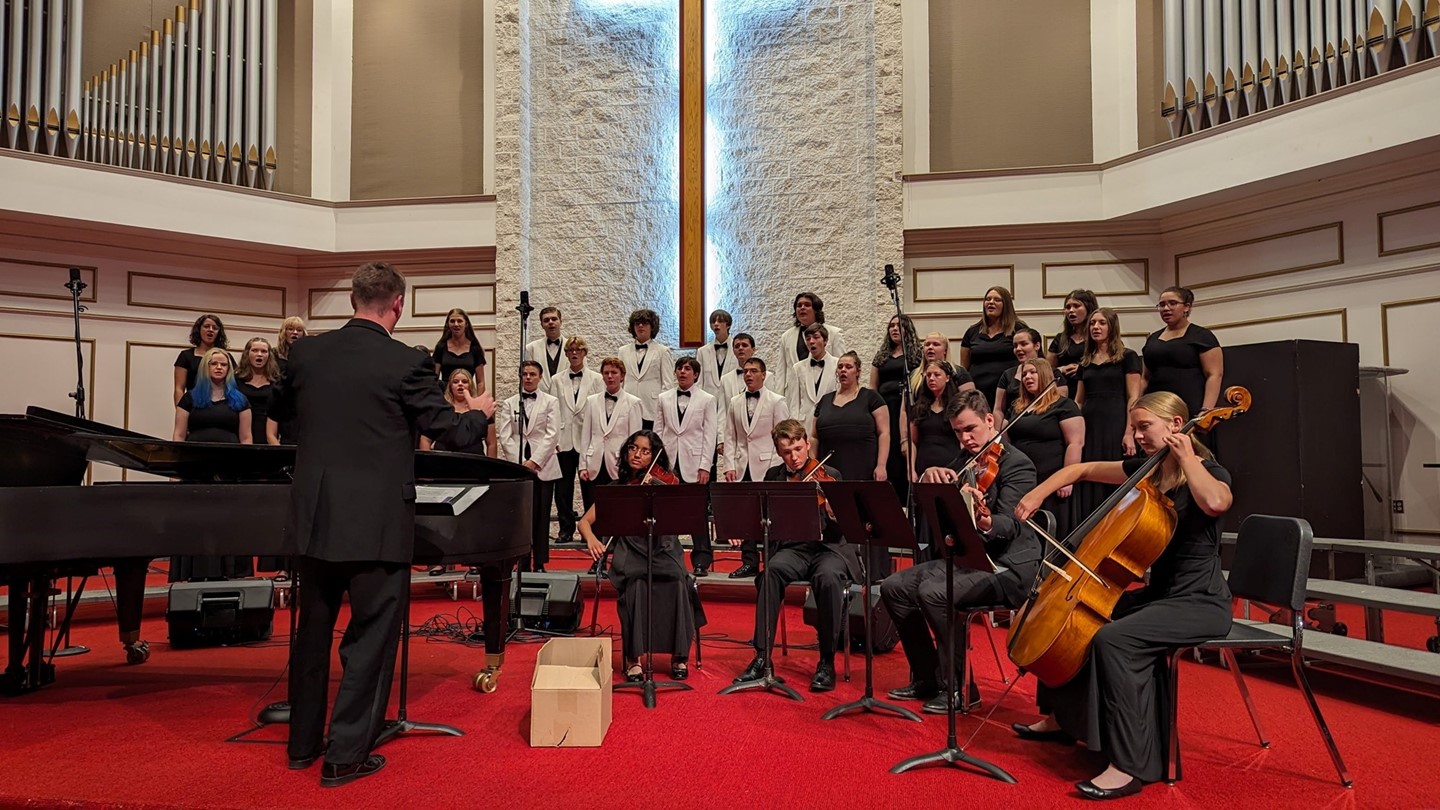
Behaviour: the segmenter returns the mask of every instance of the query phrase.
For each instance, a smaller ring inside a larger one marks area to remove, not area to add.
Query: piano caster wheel
[[[487,669],[475,675],[473,685],[476,690],[486,694],[494,693],[498,686],[498,672]]]
[[[147,642],[140,641],[133,644],[125,645],[126,663],[132,665],[139,665],[147,662],[150,656],[150,648]]]
[[[1337,622],[1332,625],[1331,631],[1333,634],[1341,636],[1348,636],[1348,626],[1342,622]]]

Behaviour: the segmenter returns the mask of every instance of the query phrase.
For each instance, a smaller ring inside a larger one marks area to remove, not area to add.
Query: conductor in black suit
[[[288,366],[272,402],[270,416],[280,421],[294,418],[303,441],[298,445],[288,533],[298,553],[300,623],[293,653],[289,692],[292,708],[288,752],[290,769],[306,769],[324,752],[321,786],[334,787],[374,773],[384,766],[385,758],[369,753],[382,728],[394,672],[404,592],[413,555],[415,506],[414,452],[417,432],[459,447],[482,441],[495,405],[489,394],[465,395],[470,410],[458,414],[440,393],[430,359],[389,335],[404,310],[406,281],[391,265],[376,261],[358,268],[351,279],[354,316],[343,328],[297,341],[290,349]],[[344,593],[350,595],[350,618],[339,648],[343,671],[330,720],[328,749],[323,744],[332,637]]]

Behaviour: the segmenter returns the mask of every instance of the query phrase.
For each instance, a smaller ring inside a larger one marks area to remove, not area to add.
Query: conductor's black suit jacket
[[[300,340],[290,349],[288,366],[271,403],[269,417],[280,421],[294,418],[300,438],[292,492],[292,508],[287,530],[298,554],[331,562],[372,561],[409,564],[413,559],[415,504],[414,455],[418,432],[435,439],[445,436],[452,447],[478,443],[485,435],[488,422],[483,412],[456,413],[440,391],[430,357],[393,339],[380,324],[353,318],[341,329]]]

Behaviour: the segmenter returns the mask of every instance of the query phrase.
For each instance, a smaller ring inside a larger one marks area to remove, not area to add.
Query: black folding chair
[[[1239,530],[1228,585],[1234,597],[1272,606],[1284,605],[1290,611],[1290,634],[1281,634],[1234,621],[1227,637],[1199,644],[1195,649],[1218,651],[1232,674],[1249,713],[1262,749],[1270,747],[1249,692],[1236,661],[1234,650],[1272,650],[1287,653],[1295,680],[1305,698],[1343,786],[1350,788],[1353,784],[1304,672],[1303,637],[1303,612],[1313,537],[1311,526],[1303,519],[1252,514],[1244,520]],[[1167,781],[1173,784],[1181,775],[1179,739],[1176,713],[1178,694],[1178,659],[1187,647],[1173,651],[1169,659],[1171,699],[1170,733]]]

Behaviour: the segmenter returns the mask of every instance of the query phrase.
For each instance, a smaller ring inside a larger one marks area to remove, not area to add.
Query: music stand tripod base
[[[804,702],[803,697],[793,688],[787,685],[783,679],[773,674],[773,665],[768,661],[763,675],[759,678],[732,684],[721,689],[718,694],[725,695],[755,689],[761,689],[774,692],[798,702]]]
[[[639,682],[626,682],[613,685],[612,691],[635,689],[642,691],[643,699],[643,705],[648,709],[653,709],[657,706],[656,695],[658,689],[673,689],[687,691],[694,690],[691,685],[674,681],[662,680],[656,680],[652,678]]]
[[[1007,784],[1016,784],[1017,780],[1002,768],[979,758],[973,756],[958,748],[947,747],[938,751],[909,758],[892,767],[889,771],[894,774],[900,774],[919,766],[936,763],[947,763],[958,768],[967,766],[983,772]]]

